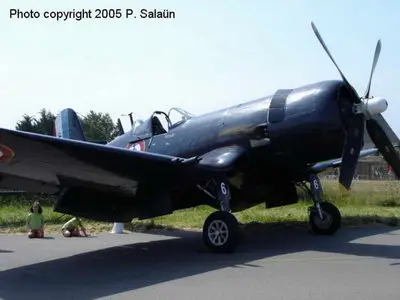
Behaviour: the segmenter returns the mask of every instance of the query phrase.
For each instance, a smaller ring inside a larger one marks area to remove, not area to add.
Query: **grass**
[[[354,181],[351,193],[347,196],[342,196],[338,191],[337,181],[327,181],[322,182],[324,189],[324,198],[336,204],[339,208],[343,216],[343,224],[348,225],[383,224],[394,226],[400,225],[400,181]],[[155,218],[150,220],[136,221],[125,225],[125,230],[136,231],[142,231],[154,228],[162,228],[167,230],[182,229],[192,229],[197,230],[201,228],[205,219],[214,209],[200,205],[200,207],[177,211],[170,215]],[[308,199],[290,206],[267,209],[260,205],[235,214],[239,221],[244,224],[255,223],[267,223],[271,224],[282,223],[298,223],[307,222],[308,217],[307,208],[312,204]],[[0,218],[0,233],[21,233],[25,231],[25,222],[29,207],[34,199],[14,196],[0,198],[1,211]],[[47,232],[55,232],[72,216],[66,216],[52,211],[53,198],[41,199]],[[93,234],[111,230],[113,224],[84,220],[85,227]]]

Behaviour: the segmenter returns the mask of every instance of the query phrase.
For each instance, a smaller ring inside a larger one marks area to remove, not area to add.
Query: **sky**
[[[360,94],[364,94],[367,85],[376,43],[380,37],[383,49],[372,82],[371,95],[385,97],[390,106],[383,115],[396,133],[400,136],[400,119],[396,114],[400,109],[400,83],[400,41],[397,31],[400,27],[400,0],[376,1],[369,0],[357,1],[245,0],[213,1],[206,0],[114,1],[71,1],[38,0],[34,1],[2,0],[0,4],[0,30],[1,34],[0,61],[0,127],[13,128],[23,114],[36,115],[43,107],[56,114],[68,106],[84,116],[89,110],[109,113],[115,121],[122,114],[133,112],[135,118],[147,118],[155,110],[168,110],[172,107],[180,107],[196,115],[275,93],[277,89],[292,88],[318,81],[340,78],[339,74],[314,35],[310,23],[314,21],[332,54],[347,78]],[[90,19],[80,20],[24,19],[10,18],[10,9],[49,11],[83,10],[100,8],[124,9],[167,9],[175,12],[176,19]],[[121,117],[126,129],[130,119]]]

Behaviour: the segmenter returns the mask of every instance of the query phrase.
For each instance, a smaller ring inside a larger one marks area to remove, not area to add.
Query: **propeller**
[[[367,87],[367,89],[363,98],[368,99],[369,97],[371,85],[373,74],[375,70],[380,54],[381,50],[381,42],[382,41],[378,40],[375,51],[372,68],[371,71],[369,81]]]
[[[314,23],[311,22],[312,29],[320,43],[338,71],[350,95],[350,100],[351,104],[347,114],[343,121],[346,132],[346,139],[342,156],[342,165],[340,171],[339,184],[349,191],[356,168],[360,152],[364,144],[364,130],[366,129],[372,140],[384,158],[392,168],[398,179],[400,178],[400,159],[388,136],[380,125],[372,116],[384,112],[388,105],[386,100],[382,98],[376,98],[370,97],[371,84],[373,76],[381,51],[381,41],[378,40],[375,50],[370,76],[365,94],[362,98],[357,94],[356,90],[352,87],[335,61],[327,47]]]

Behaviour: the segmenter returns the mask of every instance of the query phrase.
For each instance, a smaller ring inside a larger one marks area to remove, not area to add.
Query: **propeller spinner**
[[[370,97],[370,92],[372,79],[381,51],[381,41],[378,40],[375,50],[372,67],[366,91],[364,96],[360,97],[355,90],[350,84],[338,66],[323,40],[314,23],[311,22],[312,29],[320,43],[340,74],[344,83],[351,95],[351,99],[353,103],[353,112],[344,123],[347,134],[342,156],[342,165],[340,171],[339,182],[346,190],[350,190],[350,188],[357,164],[360,152],[364,144],[364,131],[365,127],[373,142],[388,163],[392,168],[397,177],[400,178],[400,159],[393,146],[389,138],[383,129],[373,116],[383,112],[387,109],[388,105],[387,101],[382,98],[376,98]]]

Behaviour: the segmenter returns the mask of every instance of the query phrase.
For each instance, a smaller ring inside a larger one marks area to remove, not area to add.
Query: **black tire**
[[[318,211],[316,207],[312,207],[309,217],[309,223],[311,228],[314,233],[324,235],[332,235],[340,229],[341,225],[341,214],[336,206],[329,202],[321,202],[320,205],[324,220],[321,221]]]
[[[235,216],[228,212],[222,211],[216,211],[208,216],[204,223],[203,228],[203,238],[205,245],[213,251],[219,253],[230,253],[234,252],[239,242],[239,223],[235,217]],[[225,230],[222,234],[218,234],[219,238],[213,239],[212,236],[213,236],[212,232],[219,229]]]

